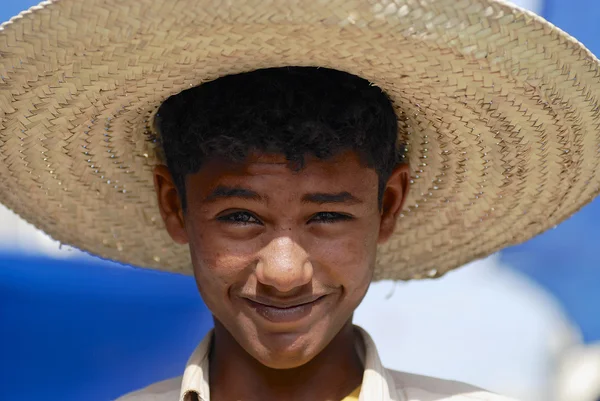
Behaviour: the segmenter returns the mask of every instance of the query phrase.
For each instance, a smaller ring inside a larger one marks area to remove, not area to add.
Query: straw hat
[[[46,2],[3,24],[0,30],[0,202],[59,241],[111,260],[174,272],[192,273],[188,247],[173,244],[162,225],[153,188],[152,167],[161,161],[151,129],[153,112],[169,96],[220,76],[267,67],[295,65],[328,67],[356,74],[383,88],[394,101],[412,173],[412,189],[393,238],[379,250],[375,279],[403,279],[435,277],[461,265],[527,239],[563,221],[599,194],[600,92],[599,60],[572,38],[536,15],[496,0],[340,0],[318,1],[284,0],[232,0],[215,2],[194,0],[63,0]]]

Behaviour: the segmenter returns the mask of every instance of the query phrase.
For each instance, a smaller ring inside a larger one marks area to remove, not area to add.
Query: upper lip
[[[301,297],[297,297],[288,299],[282,299],[272,298],[257,296],[244,296],[243,298],[256,303],[270,307],[279,308],[281,309],[290,308],[314,302],[321,298],[325,296],[325,294],[321,294],[319,295],[313,295]]]

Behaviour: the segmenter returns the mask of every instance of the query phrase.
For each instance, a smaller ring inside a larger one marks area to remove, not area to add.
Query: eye
[[[228,223],[242,225],[257,224],[262,225],[262,223],[254,216],[251,213],[243,211],[239,211],[237,212],[231,213],[218,217],[217,220]]]
[[[335,212],[319,212],[312,217],[308,222],[329,223],[333,223],[343,221],[347,221],[352,219],[352,217],[348,215]]]

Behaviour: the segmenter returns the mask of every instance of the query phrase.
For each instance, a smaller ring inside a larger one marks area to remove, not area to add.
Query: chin
[[[259,344],[250,344],[255,352],[250,352],[262,365],[274,369],[293,369],[304,365],[310,362],[327,344],[320,346],[323,341],[319,341],[314,335],[316,333],[304,333],[302,334],[295,333],[291,334],[271,334],[264,337],[260,336],[258,337]]]
[[[263,365],[269,368],[281,370],[297,368],[307,364],[313,359],[315,355],[307,354],[288,353],[284,352],[276,351],[265,355],[260,355],[258,361]]]

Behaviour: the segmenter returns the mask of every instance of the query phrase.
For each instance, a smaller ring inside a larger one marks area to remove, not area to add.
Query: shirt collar
[[[374,342],[368,333],[362,328],[355,326],[360,335],[356,344],[358,354],[361,358],[364,365],[364,373],[359,401],[402,401],[403,397],[397,390],[392,378],[382,364]],[[196,394],[199,401],[210,401],[209,372],[208,358],[213,335],[212,329],[197,347],[189,359],[182,378],[182,384],[180,396],[180,401],[193,401],[192,394]]]

